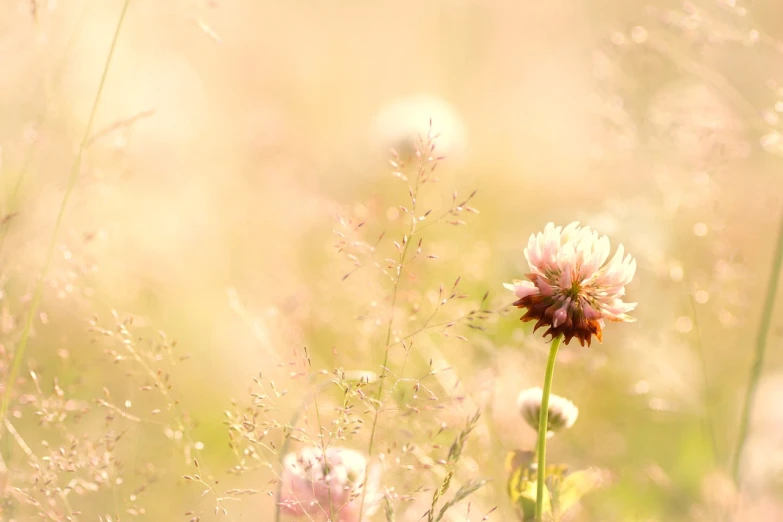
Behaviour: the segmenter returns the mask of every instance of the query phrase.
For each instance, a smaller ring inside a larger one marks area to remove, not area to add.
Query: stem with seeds
[[[368,455],[367,466],[365,470],[365,477],[367,476],[372,457],[377,425],[381,407],[385,381],[388,371],[388,364],[394,320],[394,315],[402,273],[404,269],[407,253],[417,228],[416,205],[422,180],[429,157],[433,150],[432,137],[428,135],[428,141],[425,147],[423,142],[417,154],[420,161],[414,186],[409,186],[409,192],[412,201],[411,216],[411,226],[408,234],[404,239],[397,266],[392,295],[390,313],[384,344],[384,356],[376,399],[378,403],[374,414],[368,447]],[[359,512],[359,522],[363,520],[366,492],[366,488],[362,488]]]
[[[546,468],[546,442],[548,427],[548,417],[549,401],[557,352],[562,339],[562,335],[557,335],[552,341],[546,368],[542,397],[536,450],[537,458],[537,482],[536,493],[535,522],[543,522],[543,497]]]
[[[401,261],[398,267],[398,272],[394,287],[392,296],[391,311],[386,337],[384,358],[382,366],[377,398],[378,403],[376,409],[373,420],[368,448],[368,455],[367,466],[365,470],[365,478],[368,473],[373,449],[378,420],[382,403],[382,398],[387,372],[391,335],[393,327],[393,317],[396,304],[401,273],[402,273],[402,264],[404,261],[410,241],[407,241],[404,246],[400,257]],[[362,492],[359,513],[359,522],[361,522],[364,514],[364,506],[366,494],[366,488],[362,488]],[[415,230],[415,215],[414,217],[414,224],[411,228],[411,232]]]
[[[748,384],[743,406],[737,444],[733,455],[732,474],[735,484],[739,484],[740,467],[742,455],[749,431],[750,418],[763,366],[766,349],[766,342],[771,324],[777,289],[779,285],[781,268],[783,267],[783,215],[782,215],[775,249],[773,257],[772,268],[769,280],[760,323],[757,333],[754,362],[750,372]]]

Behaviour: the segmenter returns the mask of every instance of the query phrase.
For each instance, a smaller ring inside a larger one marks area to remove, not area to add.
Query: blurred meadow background
[[[501,284],[524,276],[526,239],[549,222],[590,224],[636,257],[639,266],[627,298],[639,302],[635,324],[608,325],[602,345],[561,347],[553,391],[571,399],[581,411],[576,426],[549,442],[550,461],[606,470],[606,482],[568,515],[573,521],[782,521],[783,506],[783,307],[764,307],[781,267],[772,265],[783,214],[783,4],[775,0],[520,2],[463,0],[347,2],[182,0],[0,0],[0,388],[4,407],[0,438],[0,520],[274,520],[281,454],[324,439],[371,454],[382,463],[383,507],[363,520],[420,521],[448,471],[454,481],[438,507],[466,483],[482,487],[447,510],[442,521],[516,520],[506,489],[506,452],[532,448],[536,436],[521,417],[515,400],[522,389],[541,385],[548,344],[509,306],[515,299]],[[417,177],[416,135],[426,141],[431,119],[438,166],[410,200],[409,182]],[[754,360],[760,372],[742,456],[734,473],[743,407]],[[456,461],[446,457],[476,411],[482,412]],[[757,338],[764,309],[769,316],[764,363],[758,367]],[[410,214],[432,213],[412,228]]]

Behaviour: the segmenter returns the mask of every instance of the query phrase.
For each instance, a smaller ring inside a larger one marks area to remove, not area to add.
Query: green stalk
[[[33,322],[42,298],[44,282],[53,258],[58,236],[64,217],[68,202],[78,179],[83,154],[91,134],[93,125],[119,35],[122,26],[131,0],[125,0],[118,19],[98,87],[80,145],[70,170],[67,184],[55,223],[54,229],[47,253],[19,341],[16,348],[4,395],[0,407],[0,439],[8,411],[13,387],[20,370],[29,339]]]
[[[547,363],[543,390],[540,415],[536,450],[537,456],[537,482],[536,495],[535,522],[543,522],[543,497],[546,469],[546,443],[548,428],[548,419],[549,401],[556,358],[559,346],[562,340],[562,335],[559,335],[552,339],[549,356]]]
[[[748,435],[751,414],[763,367],[766,350],[766,343],[772,319],[776,296],[776,292],[779,285],[781,269],[783,265],[783,216],[782,214],[775,250],[773,256],[772,266],[760,322],[756,337],[754,361],[750,371],[749,379],[742,412],[738,438],[733,457],[732,474],[735,484],[739,484],[740,463]]]

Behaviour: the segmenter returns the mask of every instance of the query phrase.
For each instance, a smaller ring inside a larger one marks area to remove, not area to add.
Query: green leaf
[[[532,480],[525,480],[519,483],[515,503],[521,516],[521,520],[525,522],[531,522],[535,520],[536,497],[536,485],[535,476]],[[551,513],[551,502],[549,490],[545,487],[543,493],[543,513],[547,514]]]
[[[525,522],[533,521],[535,517],[536,497],[536,485],[537,473],[533,463],[534,457],[533,452],[517,450],[508,453],[505,465],[510,472],[508,483],[508,494],[513,504],[517,507],[520,519]],[[543,512],[547,514],[551,513],[551,497],[549,488],[545,487],[543,498]],[[553,472],[554,468],[550,466],[549,471]]]
[[[589,468],[570,473],[561,480],[559,485],[556,489],[556,496],[555,503],[558,512],[562,514],[566,512],[573,507],[587,494],[603,485],[604,481],[604,474],[599,468]]]

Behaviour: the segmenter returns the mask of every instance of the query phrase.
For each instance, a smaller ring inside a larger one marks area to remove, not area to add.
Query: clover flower
[[[314,520],[334,520],[338,522],[355,522],[359,520],[362,492],[363,488],[367,487],[364,515],[370,515],[376,511],[380,497],[379,489],[380,469],[376,466],[370,468],[370,481],[365,481],[365,472],[367,468],[367,460],[361,452],[339,447],[326,448],[325,454],[319,447],[306,447],[297,453],[290,453],[284,457],[282,474],[281,509],[288,514],[300,516],[305,515]]]
[[[550,436],[559,430],[571,428],[576,421],[578,416],[578,408],[569,400],[565,398],[554,394],[550,394],[548,411],[547,426],[547,435]],[[543,392],[541,388],[532,388],[523,390],[519,395],[517,401],[521,414],[525,420],[534,430],[538,430],[541,412],[541,405]]]
[[[590,344],[593,336],[602,342],[602,330],[606,321],[617,322],[632,322],[636,320],[626,314],[636,308],[636,303],[626,303],[621,299],[625,294],[625,287],[634,277],[637,262],[629,255],[625,255],[623,246],[619,245],[615,254],[609,261],[610,245],[607,236],[601,236],[589,227],[579,227],[576,221],[564,227],[557,227],[552,223],[547,224],[543,232],[531,235],[524,253],[530,267],[530,273],[526,274],[527,280],[518,280],[503,285],[519,298],[513,305],[527,310],[520,320],[525,321],[537,320],[534,331],[543,326],[547,327],[545,334],[554,337],[562,335],[567,345],[575,336],[582,346]]]

